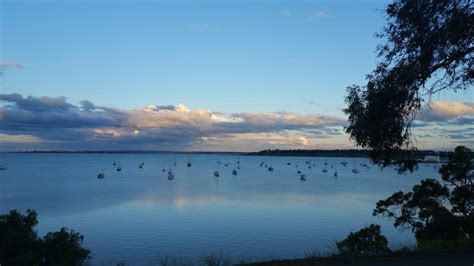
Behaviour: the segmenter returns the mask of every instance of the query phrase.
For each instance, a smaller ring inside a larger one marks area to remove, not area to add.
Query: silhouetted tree
[[[413,187],[412,192],[405,193],[401,191],[395,193],[387,199],[378,201],[373,213],[375,215],[382,215],[394,219],[394,227],[403,227],[411,229],[415,234],[417,241],[420,246],[433,242],[448,243],[463,243],[468,242],[472,243],[474,239],[474,223],[472,206],[474,202],[473,186],[472,182],[473,176],[470,150],[463,146],[458,146],[455,150],[448,163],[442,166],[440,170],[444,184],[439,183],[437,180],[431,179],[422,180],[420,184]]]
[[[41,250],[42,258],[42,265],[82,265],[89,257],[90,251],[81,247],[83,240],[83,236],[73,230],[69,231],[65,228],[61,228],[61,230],[57,232],[51,232],[44,236],[42,240]]]
[[[357,256],[362,256],[379,255],[389,253],[388,242],[385,236],[381,235],[380,225],[371,224],[369,227],[363,228],[356,232],[352,232],[348,235],[346,239],[336,243],[337,248],[340,255]]]
[[[42,239],[38,237],[34,227],[38,224],[36,211],[31,210],[27,210],[27,214],[23,215],[15,210],[11,210],[8,214],[0,215],[0,265],[81,265],[90,258],[90,251],[82,247],[83,236],[73,230],[68,231],[64,228],[57,232],[50,232]]]
[[[23,215],[15,210],[10,211],[7,215],[0,215],[0,264],[5,265],[33,265],[38,258],[37,256],[37,252],[40,242],[33,228],[37,225],[37,213],[28,209],[26,215]]]
[[[471,89],[474,81],[474,23],[473,0],[397,0],[386,7],[387,23],[381,33],[376,35],[385,42],[377,47],[378,56],[381,60],[374,71],[368,75],[366,86],[353,85],[347,88],[346,102],[348,106],[344,111],[349,117],[349,124],[346,130],[358,145],[370,149],[372,160],[381,165],[397,164],[401,170],[412,170],[416,164],[415,148],[412,142],[411,126],[417,112],[421,108],[424,95],[429,97],[434,93],[448,89],[453,91]]]

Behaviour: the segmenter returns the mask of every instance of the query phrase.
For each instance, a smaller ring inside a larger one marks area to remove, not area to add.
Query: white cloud
[[[441,122],[461,117],[465,117],[474,116],[474,103],[465,102],[449,101],[434,101],[431,102],[421,110],[418,120],[430,122],[435,121],[441,121]]]

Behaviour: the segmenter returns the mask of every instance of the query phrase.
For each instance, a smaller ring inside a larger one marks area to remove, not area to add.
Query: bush
[[[42,238],[38,237],[34,227],[38,224],[36,211],[31,210],[27,210],[27,214],[23,215],[16,210],[11,210],[8,214],[0,215],[0,265],[83,265],[90,257],[90,251],[82,247],[83,236],[73,230],[69,231],[64,228],[57,232],[51,232]]]
[[[389,253],[388,242],[385,236],[381,235],[380,225],[371,224],[370,226],[362,229],[356,232],[352,232],[348,235],[346,239],[336,243],[339,254],[349,256],[362,256],[379,255]]]

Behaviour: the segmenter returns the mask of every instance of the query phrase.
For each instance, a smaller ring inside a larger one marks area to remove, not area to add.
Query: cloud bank
[[[190,109],[183,105],[151,105],[132,110],[128,110],[98,105],[86,100],[76,105],[69,103],[65,97],[45,97],[23,96],[16,93],[12,94],[0,94],[0,129],[9,141],[27,142],[31,139],[35,142],[52,143],[57,147],[66,147],[80,149],[100,148],[143,149],[211,150],[255,150],[265,148],[296,148],[313,147],[317,145],[317,140],[337,135],[342,135],[342,127],[346,120],[335,116],[315,115],[304,115],[288,112],[255,112],[225,113],[201,109]]]
[[[463,102],[449,101],[433,101],[422,110],[419,120],[427,122],[439,122],[455,119],[470,117],[474,117],[474,103]]]

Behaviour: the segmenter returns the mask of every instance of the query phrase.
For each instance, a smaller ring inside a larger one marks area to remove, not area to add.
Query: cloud
[[[307,19],[309,21],[313,21],[319,18],[327,18],[331,17],[325,12],[321,11],[316,11],[312,13]]]
[[[157,149],[170,148],[192,149],[209,147],[222,148],[222,144],[228,143],[228,147],[242,143],[246,149],[253,149],[257,146],[267,148],[272,146],[291,147],[307,147],[317,143],[316,139],[323,139],[329,136],[341,134],[342,127],[347,120],[334,116],[316,115],[304,115],[288,112],[253,112],[225,113],[202,109],[190,109],[183,105],[151,105],[132,110],[121,109],[98,105],[86,100],[77,105],[69,103],[65,97],[24,97],[19,94],[0,94],[0,130],[11,135],[25,135],[46,141],[72,143],[101,147],[106,144],[128,147]]]
[[[42,141],[38,138],[34,136],[30,135],[14,135],[4,134],[0,134],[0,142],[3,143],[30,143],[39,142]]]
[[[474,103],[470,103],[453,101],[433,101],[422,110],[418,119],[419,120],[427,122],[434,122],[443,121],[465,117],[470,117],[474,116]]]
[[[23,65],[17,62],[11,61],[0,61],[0,69],[9,68],[15,68],[20,69],[24,67]]]

